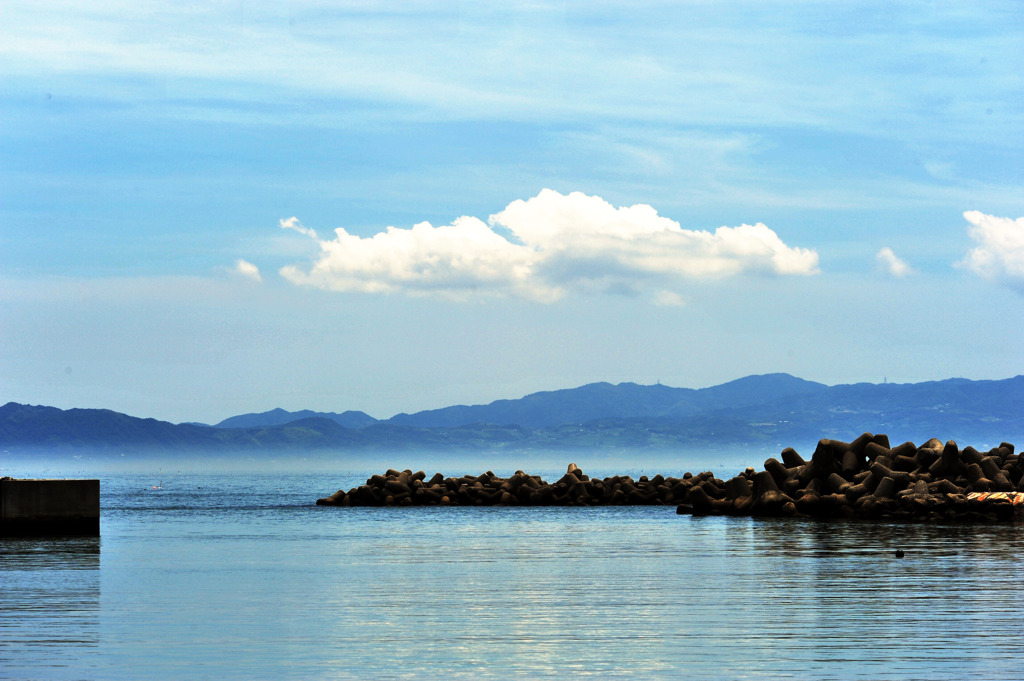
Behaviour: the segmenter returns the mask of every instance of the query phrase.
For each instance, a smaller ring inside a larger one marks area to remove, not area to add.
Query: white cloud
[[[434,228],[429,222],[418,223],[408,230],[391,227],[369,239],[350,234],[341,228],[335,230],[336,238],[330,241],[320,240],[321,255],[308,271],[292,265],[282,268],[281,275],[293,283],[338,291],[431,293],[461,298],[475,291],[512,289],[541,298],[559,297],[557,292],[530,281],[531,256],[529,249],[513,244],[497,234],[476,217],[460,217],[451,225]]]
[[[258,267],[251,263],[242,259],[237,259],[233,272],[241,276],[260,283],[262,280]]]
[[[338,228],[333,240],[317,240],[322,251],[308,270],[294,265],[282,268],[281,275],[293,283],[334,290],[379,293],[404,292],[416,295],[433,294],[463,299],[478,293],[514,294],[551,302],[573,291],[636,292],[649,284],[661,288],[684,279],[700,279],[732,276],[747,272],[771,275],[809,275],[818,273],[818,254],[812,250],[788,247],[772,230],[762,224],[718,228],[715,232],[683,229],[677,222],[658,215],[653,207],[641,204],[616,208],[599,197],[576,192],[565,195],[546,189],[529,200],[516,200],[485,223],[476,217],[461,217],[448,226],[435,227],[425,221],[407,229],[392,228],[365,239]],[[282,226],[316,237],[293,218],[282,222]]]
[[[686,305],[686,299],[676,292],[668,290],[660,290],[655,293],[654,299],[654,303],[659,306],[666,307],[681,307]]]
[[[968,235],[979,245],[969,251],[964,259],[956,264],[986,278],[1001,281],[1014,288],[1024,291],[1024,217],[1015,219],[994,216],[975,211],[967,211],[963,215],[971,225],[968,229]]]
[[[289,218],[280,220],[279,224],[282,229],[286,229],[293,230],[316,239],[317,235],[315,231],[302,225],[298,218],[293,216]]]
[[[881,268],[890,275],[897,278],[903,278],[914,272],[908,263],[897,256],[891,248],[887,247],[883,247],[876,255],[876,261]]]

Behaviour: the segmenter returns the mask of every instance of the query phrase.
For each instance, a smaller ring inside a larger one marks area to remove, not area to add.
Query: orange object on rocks
[[[968,500],[985,501],[1009,501],[1015,506],[1024,505],[1024,492],[973,492],[966,495]]]

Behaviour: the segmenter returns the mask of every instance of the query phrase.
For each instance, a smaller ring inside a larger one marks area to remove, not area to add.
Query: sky
[[[783,372],[829,384],[1008,378],[1024,372],[1024,10],[1020,2],[849,2],[839,1],[545,2],[63,2],[7,0],[0,5],[0,402],[109,409],[164,420],[214,423],[235,414],[273,409],[361,410],[379,418],[454,404],[476,404],[601,381],[701,388],[753,374]]]

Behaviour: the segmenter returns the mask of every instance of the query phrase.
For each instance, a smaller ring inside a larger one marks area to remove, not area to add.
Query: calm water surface
[[[367,476],[176,475],[158,482],[151,476],[103,476],[101,539],[0,540],[0,677],[55,679],[248,679],[558,678],[592,676],[603,678],[1020,678],[1024,616],[1024,526],[936,526],[680,517],[663,507],[552,509],[343,509],[314,507],[315,498],[364,481]],[[897,546],[907,553],[901,561],[892,556]]]

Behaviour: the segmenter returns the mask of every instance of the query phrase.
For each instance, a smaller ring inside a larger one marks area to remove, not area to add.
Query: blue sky
[[[782,371],[827,383],[1003,378],[1021,373],[1024,308],[1024,11],[1016,2],[838,2],[522,3],[371,2],[67,3],[7,1],[0,10],[0,400],[69,407],[100,407],[164,419],[214,422],[232,414],[270,409],[364,410],[377,417],[458,403],[477,403],[602,380],[703,387],[754,373]]]

